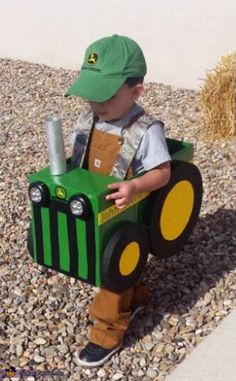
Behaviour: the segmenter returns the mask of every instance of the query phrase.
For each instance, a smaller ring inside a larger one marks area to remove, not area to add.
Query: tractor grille
[[[37,263],[75,278],[83,280],[93,285],[96,284],[95,274],[96,262],[94,224],[94,214],[92,213],[89,219],[85,221],[78,221],[78,217],[74,216],[69,209],[69,204],[63,201],[56,199],[51,199],[49,206],[46,208],[33,204],[33,224],[34,258]],[[81,229],[79,228],[80,224],[84,227]],[[81,241],[84,244],[81,246]]]

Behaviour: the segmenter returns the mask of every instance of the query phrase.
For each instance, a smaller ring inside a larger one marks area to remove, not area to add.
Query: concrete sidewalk
[[[224,319],[221,324],[192,351],[180,365],[178,365],[170,375],[165,378],[165,381],[236,381],[236,310],[234,310]]]

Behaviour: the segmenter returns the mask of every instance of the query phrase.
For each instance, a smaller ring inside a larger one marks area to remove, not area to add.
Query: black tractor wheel
[[[113,235],[110,239],[104,251],[102,262],[102,276],[103,286],[112,291],[117,292],[121,292],[131,287],[140,276],[145,266],[148,257],[149,249],[149,239],[147,231],[143,226],[130,222],[125,222]]]
[[[184,245],[187,241],[195,225],[200,212],[203,191],[201,174],[196,166],[191,163],[179,161],[172,161],[171,166],[172,172],[170,181],[166,186],[157,191],[152,193],[149,199],[148,211],[152,210],[150,225],[150,239],[151,253],[160,258],[171,256],[178,252]]]

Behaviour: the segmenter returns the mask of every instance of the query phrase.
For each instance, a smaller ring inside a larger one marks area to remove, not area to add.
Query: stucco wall
[[[221,55],[229,53],[236,49],[236,0],[149,0],[143,1],[133,0],[0,0],[0,57],[17,58],[33,62],[49,64],[50,66],[79,69],[82,59],[84,50],[90,42],[104,36],[115,33],[127,35],[136,40],[143,49],[148,63],[148,73],[147,80],[169,84],[174,86],[192,88],[198,87],[205,74],[205,70],[214,66],[219,59]]]

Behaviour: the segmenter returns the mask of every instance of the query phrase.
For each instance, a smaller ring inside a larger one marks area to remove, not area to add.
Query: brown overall
[[[147,286],[143,286],[138,282],[128,290],[121,293],[114,293],[102,287],[89,307],[89,312],[92,317],[96,321],[93,326],[90,333],[90,341],[103,347],[109,349],[116,347],[122,343],[124,335],[128,328],[131,315],[131,306],[135,307],[147,304],[150,298],[150,295]],[[117,158],[122,142],[122,138],[116,135],[98,130],[93,127],[88,154],[88,169],[92,171],[99,172],[105,174],[109,174]]]

